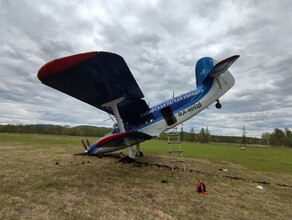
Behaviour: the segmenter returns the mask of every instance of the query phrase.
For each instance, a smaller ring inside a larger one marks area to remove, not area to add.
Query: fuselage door
[[[170,126],[176,123],[177,121],[177,120],[172,111],[170,107],[168,106],[161,109],[162,116],[163,114],[164,119],[166,122],[168,126]]]

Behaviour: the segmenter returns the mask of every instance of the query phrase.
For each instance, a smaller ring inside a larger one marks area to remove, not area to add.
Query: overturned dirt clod
[[[134,161],[136,160],[128,156],[127,156],[123,158],[118,161],[118,162],[123,163],[128,163],[128,164],[136,162]]]

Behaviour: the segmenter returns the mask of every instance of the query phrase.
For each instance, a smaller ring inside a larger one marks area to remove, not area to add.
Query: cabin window
[[[170,126],[176,123],[177,121],[177,120],[174,115],[170,107],[168,106],[166,107],[161,109],[161,112],[163,116],[165,121],[166,121],[167,125]]]

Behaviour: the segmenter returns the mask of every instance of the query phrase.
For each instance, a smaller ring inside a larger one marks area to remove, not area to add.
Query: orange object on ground
[[[206,195],[207,195],[206,187],[204,183],[200,180],[197,185],[197,189],[196,192]]]

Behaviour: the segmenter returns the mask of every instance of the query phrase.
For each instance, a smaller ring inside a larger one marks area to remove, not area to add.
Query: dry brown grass
[[[187,172],[177,169],[173,173],[168,167],[160,167],[156,165],[169,165],[167,156],[148,155],[138,159],[142,164],[133,163],[129,164],[118,163],[119,157],[126,156],[116,153],[111,156],[102,158],[85,156],[73,156],[71,152],[79,152],[81,147],[61,145],[52,147],[48,146],[39,147],[32,145],[10,145],[0,146],[0,219],[292,219],[292,188],[276,185],[281,184],[292,186],[292,175],[256,172],[234,164],[215,164],[205,160],[197,159],[186,159]],[[196,183],[201,179],[207,186],[208,196],[195,193]],[[265,190],[257,190],[256,185],[262,185]],[[245,180],[232,179],[225,176],[239,177]],[[219,168],[227,168],[229,172],[221,172]],[[257,182],[268,182],[271,184],[262,184]],[[168,183],[161,183],[164,179]]]

